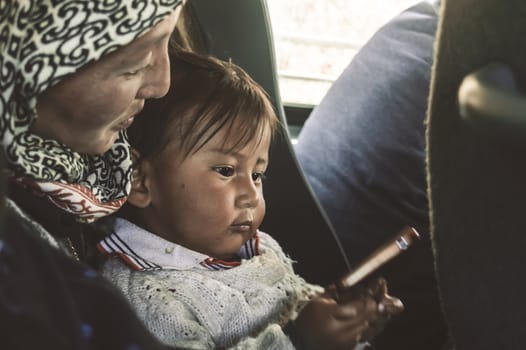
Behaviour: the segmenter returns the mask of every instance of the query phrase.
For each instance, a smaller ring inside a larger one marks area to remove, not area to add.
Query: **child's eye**
[[[266,178],[264,173],[260,172],[256,172],[252,173],[252,179],[255,183],[259,183]]]
[[[234,175],[234,170],[232,167],[222,166],[218,166],[220,167],[215,167],[212,169],[225,177],[230,177]]]

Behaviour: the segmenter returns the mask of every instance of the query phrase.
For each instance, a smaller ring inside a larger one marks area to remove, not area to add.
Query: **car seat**
[[[517,0],[445,0],[443,5],[439,27],[429,109],[427,137],[427,152],[432,235],[439,286],[447,322],[456,349],[526,349],[526,304],[523,299],[526,294],[526,280],[523,275],[526,264],[526,164],[525,160],[526,130],[526,101],[522,89],[526,80],[526,47],[522,34],[526,32],[526,2]]]

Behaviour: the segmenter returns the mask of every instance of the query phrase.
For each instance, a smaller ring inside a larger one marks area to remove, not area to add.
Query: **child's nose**
[[[244,179],[241,181],[239,193],[237,197],[237,206],[241,208],[253,208],[257,207],[260,201],[260,192],[250,177],[248,181]]]

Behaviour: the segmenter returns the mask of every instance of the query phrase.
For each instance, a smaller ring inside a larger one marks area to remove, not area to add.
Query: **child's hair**
[[[171,86],[166,96],[160,99],[147,101],[145,107],[128,130],[128,135],[131,146],[139,152],[140,156],[139,160],[153,158],[161,152],[169,142],[177,142],[184,158],[197,151],[202,147],[221,129],[226,130],[224,144],[231,144],[231,150],[239,150],[255,139],[258,145],[266,131],[270,130],[271,137],[275,132],[279,123],[267,94],[246,72],[231,62],[225,62],[212,57],[180,50],[171,54]]]

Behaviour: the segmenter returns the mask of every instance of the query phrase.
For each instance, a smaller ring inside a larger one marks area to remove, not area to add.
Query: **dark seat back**
[[[469,115],[473,106],[465,105],[459,108],[458,92],[464,77],[492,62],[498,62],[508,66],[516,77],[518,86],[524,88],[526,81],[526,47],[524,43],[526,2],[518,0],[445,0],[441,18],[431,94],[428,136],[428,170],[430,189],[431,224],[437,271],[446,318],[456,349],[526,349],[526,305],[523,301],[526,294],[526,279],[523,274],[526,264],[526,170],[525,149],[508,143],[506,135],[491,135],[472,126],[461,117],[461,113]],[[480,101],[489,100],[489,96],[482,96]],[[499,104],[490,104],[491,110]],[[498,115],[499,111],[486,111]],[[521,116],[526,119],[526,109]]]

